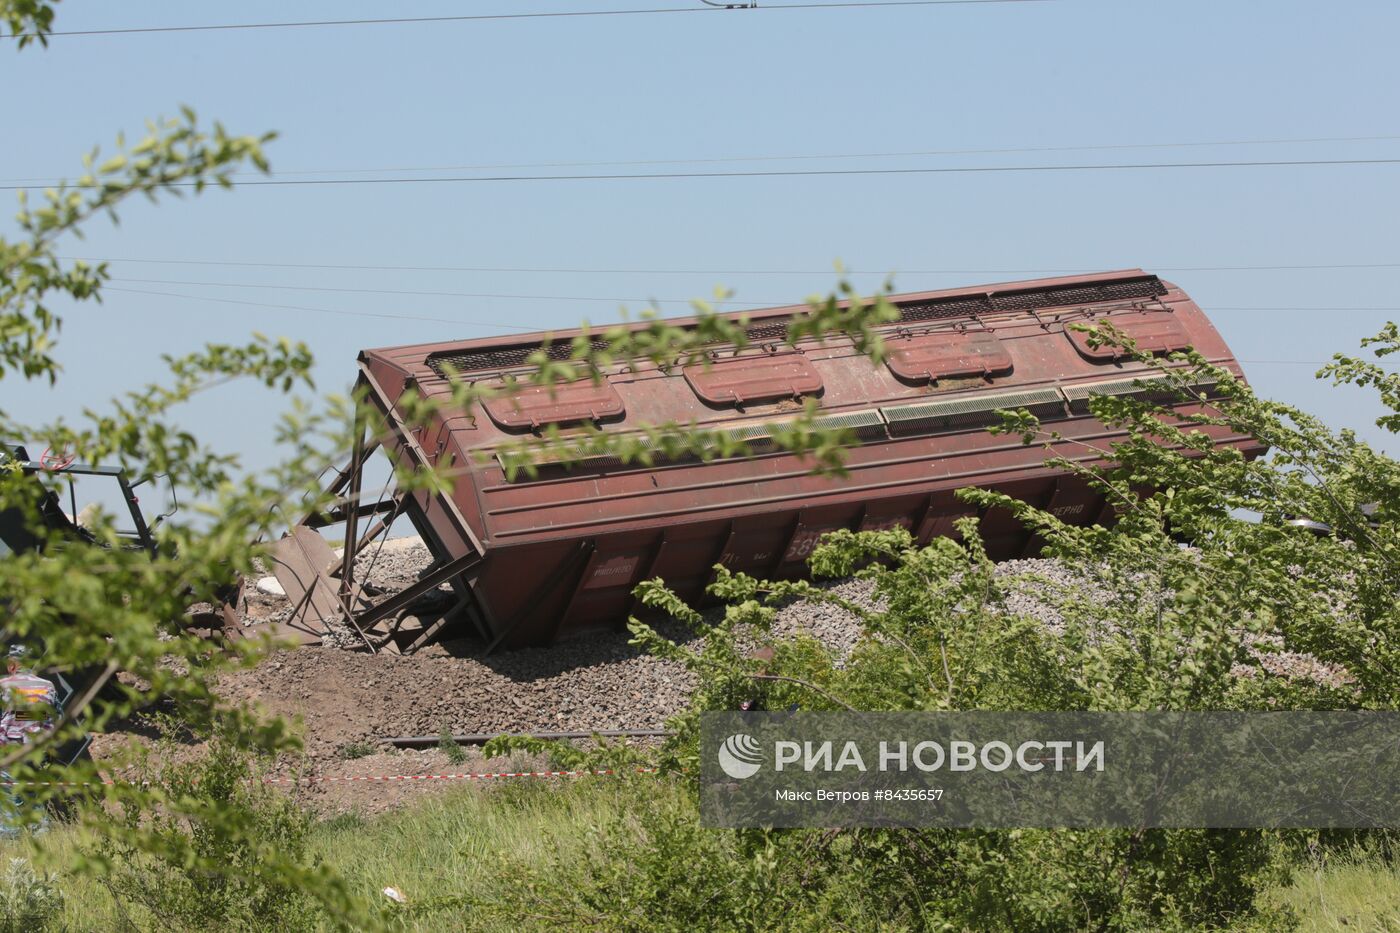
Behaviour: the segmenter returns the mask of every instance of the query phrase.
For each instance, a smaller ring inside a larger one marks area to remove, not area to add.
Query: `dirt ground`
[[[289,721],[302,737],[306,756],[297,766],[304,781],[288,785],[321,810],[378,812],[456,784],[460,780],[346,780],[547,768],[545,761],[483,761],[478,748],[467,748],[467,761],[455,765],[441,749],[397,750],[380,741],[392,737],[523,732],[664,729],[666,719],[683,708],[693,688],[693,677],[678,663],[651,656],[628,644],[626,631],[601,632],[542,648],[487,653],[480,639],[459,628],[454,639],[432,644],[413,655],[313,646],[277,651],[253,669],[233,671],[222,677],[220,693],[228,702],[246,703]],[[860,620],[843,609],[818,602],[798,602],[779,610],[774,633],[807,632],[840,652],[848,652],[862,634]],[[431,562],[427,550],[417,538],[396,539],[360,559],[359,574],[387,595],[410,585]],[[1007,610],[1039,619],[1054,631],[1059,617],[1041,596],[1042,578],[1062,572],[1056,561],[1007,561],[997,571],[1012,584]],[[288,618],[292,606],[267,580],[249,580],[244,616],[245,630],[254,635]],[[1323,682],[1345,683],[1346,675],[1306,656],[1257,650],[1259,667]],[[852,580],[833,584],[841,595],[859,604],[869,601],[869,582]],[[127,737],[120,733],[96,738],[93,753],[99,758]],[[693,636],[677,626],[657,625],[663,633],[680,641]],[[149,736],[149,729],[133,721],[130,732]],[[296,776],[287,764],[277,776],[286,780]]]
[[[573,777],[527,773],[548,771],[554,768],[545,756],[516,753],[508,757],[485,758],[478,746],[462,746],[462,758],[455,761],[441,748],[401,749],[385,746],[350,746],[328,753],[285,757],[263,776],[264,780],[325,816],[349,813],[372,815],[390,811],[459,786],[470,785],[486,789],[508,781],[569,781]],[[120,749],[133,739],[151,748],[153,729],[139,729],[95,736],[91,751],[96,761],[113,761]],[[167,760],[182,760],[202,753],[203,743],[178,743],[160,748]],[[138,775],[114,769],[108,777],[131,779]]]
[[[666,718],[682,708],[691,690],[691,676],[678,664],[652,657],[629,645],[627,632],[606,632],[545,648],[486,654],[481,640],[459,630],[458,638],[431,645],[411,656],[312,646],[277,651],[253,669],[232,671],[221,678],[219,694],[230,703],[246,703],[289,722],[303,739],[305,758],[280,765],[273,777],[322,812],[380,812],[463,783],[464,779],[381,780],[386,778],[546,769],[549,763],[541,758],[483,759],[479,747],[464,747],[466,761],[454,764],[441,749],[395,749],[379,742],[389,737],[474,733],[662,729]],[[411,584],[431,559],[417,538],[391,540],[377,557],[360,568],[386,594]],[[284,596],[260,591],[250,579],[244,610],[247,632],[254,635],[289,615],[290,605]],[[134,735],[148,742],[157,730],[138,716],[122,730],[95,737],[92,754],[101,760]],[[563,780],[569,778],[513,778],[480,780]]]
[[[284,769],[277,774],[281,780],[292,782],[280,785],[322,814],[356,813],[370,815],[395,809],[464,784],[488,789],[505,781],[568,781],[571,777],[485,777],[481,776],[545,771],[550,763],[537,756],[485,759],[476,748],[464,749],[466,760],[454,763],[440,748],[420,750],[385,750],[351,760],[330,758],[310,761],[307,771],[294,773]]]

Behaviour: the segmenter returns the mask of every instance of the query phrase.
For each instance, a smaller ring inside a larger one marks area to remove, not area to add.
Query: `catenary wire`
[[[827,275],[838,271],[845,274],[890,274],[890,270],[834,269],[667,269],[432,266],[301,263],[189,259],[75,256],[61,256],[64,261],[308,269],[431,272],[563,274],[707,275]],[[1151,269],[1167,272],[1306,271],[1400,268],[1400,262],[1384,263],[1221,265],[1151,265]],[[1092,273],[1104,271],[1102,267],[1083,266],[1075,268],[961,268],[893,270],[902,275],[977,275],[1026,274],[1049,275]]]
[[[104,290],[187,299],[246,305],[250,306],[312,311],[323,313],[408,320],[419,320],[437,323],[460,323],[526,332],[540,330],[540,326],[526,327],[461,319],[436,318],[384,313],[364,312],[258,302],[209,296],[182,294],[112,286],[104,286]],[[1332,306],[1285,307],[1281,306],[1230,306],[1210,305],[1209,310],[1213,312],[1306,312],[1391,313],[1400,312],[1400,306],[1383,307],[1369,306],[1338,307]],[[751,309],[759,309],[766,306],[754,304]]]
[[[1386,142],[1400,140],[1398,135],[1315,137],[1144,143],[1128,143],[1064,146],[1032,146],[985,148],[967,148],[851,153],[764,155],[633,160],[567,161],[463,164],[428,166],[398,166],[358,169],[309,169],[273,172],[278,176],[364,174],[398,172],[455,171],[582,167],[677,165],[931,157],[932,156],[1141,150],[1156,149],[1290,145],[1329,143]],[[0,179],[0,184],[52,184],[53,177],[35,177]],[[247,170],[232,172],[233,176],[261,174]]]
[[[189,287],[248,288],[278,290],[373,294],[412,297],[447,297],[551,301],[688,303],[696,299],[686,298],[636,297],[477,293],[290,285],[121,278],[112,278],[115,282]],[[1351,307],[1347,308],[1319,307],[1246,307],[1210,306],[1216,310],[1244,311],[1250,310],[1305,311],[1390,311],[1398,309],[1389,307]],[[706,300],[712,304],[740,304],[755,307],[784,307],[796,302],[765,298],[761,299]]]
[[[522,20],[562,18],[614,17],[618,16],[724,12],[715,8],[701,6],[612,10],[542,11],[536,12],[435,16],[237,23],[52,31],[44,34],[28,33],[13,34],[7,38],[39,38],[199,32],[380,25],[437,24],[453,22]],[[915,7],[1024,4],[1056,2],[1056,0],[868,0],[868,2],[818,2],[771,4],[761,7],[735,7],[750,10],[849,9],[889,7]]]
[[[144,295],[273,309],[305,311],[326,314],[405,321],[412,321],[485,327],[514,332],[528,332],[539,329],[468,319],[443,318],[406,314],[379,313],[251,301],[210,296],[179,294],[157,291],[110,286],[104,286],[104,291]]]
[[[442,323],[486,327],[518,333],[539,332],[542,328],[469,320],[355,311],[232,299],[107,286],[105,290],[134,294],[212,302],[279,310],[294,310],[337,315],[435,323]],[[1333,360],[1266,360],[1237,358],[1237,362],[1250,365],[1326,365]],[[1355,311],[1400,311],[1400,308],[1272,309],[1253,307],[1215,307],[1219,311],[1302,310]],[[1379,365],[1400,365],[1400,361],[1379,361]]]
[[[421,321],[433,324],[463,324],[473,326],[484,326],[522,333],[540,332],[540,328],[527,328],[523,326],[506,324],[492,324],[482,321],[467,321],[457,318],[431,318],[402,314],[376,314],[366,311],[347,311],[342,308],[314,308],[298,304],[275,304],[264,301],[243,301],[236,298],[216,298],[191,294],[175,294],[168,291],[149,291],[142,289],[120,289],[108,286],[108,291],[121,291],[128,294],[142,294],[167,298],[186,298],[197,301],[216,301],[221,304],[235,304],[280,311],[314,311],[320,314],[337,314],[360,318],[390,318],[396,321]],[[1236,363],[1242,363],[1248,366],[1326,366],[1335,360],[1261,360],[1235,359]],[[1379,366],[1400,366],[1400,361],[1379,360]],[[1235,308],[1235,310],[1259,310],[1259,308]],[[1217,308],[1223,312],[1230,308]]]
[[[390,295],[417,297],[447,297],[489,299],[593,302],[635,302],[690,303],[693,298],[629,297],[482,293],[319,286],[148,279],[115,277],[108,281],[125,283],[173,286],[238,288]],[[767,299],[740,300],[724,299],[705,299],[711,304],[744,304],[754,306],[761,304],[782,305],[793,303]]]
[[[997,166],[963,166],[895,168],[727,171],[703,172],[548,174],[318,179],[284,179],[268,178],[238,182],[236,187],[280,187],[487,183],[701,179],[736,178],[895,176],[958,174],[1015,174],[1019,173],[1294,167],[1349,166],[1376,166],[1400,164],[1400,158],[1375,158],[1369,159],[1262,160]],[[197,187],[201,182],[168,182],[165,187]],[[22,190],[24,185],[2,185],[0,190]]]

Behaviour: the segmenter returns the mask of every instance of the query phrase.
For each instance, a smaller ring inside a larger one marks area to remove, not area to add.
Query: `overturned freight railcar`
[[[360,380],[371,403],[387,417],[392,435],[378,439],[398,463],[429,467],[449,457],[458,476],[451,495],[410,494],[396,508],[411,519],[437,559],[428,575],[404,597],[370,608],[342,580],[340,604],[364,626],[379,624],[418,592],[451,580],[461,601],[455,616],[468,616],[493,647],[535,645],[621,622],[636,606],[631,590],[642,580],[659,576],[686,598],[700,597],[717,564],[769,578],[798,576],[820,535],[835,529],[907,528],[921,541],[949,533],[968,509],[953,493],[970,484],[999,489],[1081,524],[1109,520],[1112,510],[1081,481],[1045,466],[1043,449],[985,431],[999,409],[1028,408],[1066,438],[1065,455],[1090,462],[1118,436],[1088,415],[1090,395],[1138,393],[1144,367],[1106,347],[1094,348],[1070,323],[1109,321],[1147,350],[1166,352],[1192,346],[1210,361],[1242,376],[1227,346],[1198,306],[1181,289],[1139,269],[893,296],[902,319],[883,328],[890,352],[887,363],[876,367],[841,336],[784,346],[787,323],[805,305],[746,313],[752,346],[739,353],[718,346],[709,367],[614,366],[602,379],[492,400],[477,411],[452,411],[422,430],[409,430],[400,417],[400,400],[409,389],[430,397],[445,394],[449,377],[494,382],[527,372],[526,359],[544,344],[546,334],[536,334],[366,350],[360,356]],[[733,430],[761,440],[767,427],[791,417],[805,399],[816,399],[823,417],[852,429],[862,442],[847,456],[848,476],[815,476],[810,463],[783,451],[758,449],[752,457],[626,465],[602,458],[510,478],[491,452],[554,423],[564,428],[590,422],[611,433],[672,421]],[[1036,545],[1014,518],[993,513],[982,518],[988,549],[998,559],[1023,555]],[[1217,429],[1216,440],[1258,455],[1257,442]],[[567,355],[573,331],[552,334],[551,352]],[[346,541],[355,542],[356,511],[349,509]],[[385,635],[367,632],[370,647]]]

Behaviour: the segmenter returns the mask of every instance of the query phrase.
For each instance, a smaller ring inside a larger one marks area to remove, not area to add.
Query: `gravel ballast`
[[[325,759],[347,744],[394,736],[504,732],[654,729],[683,708],[695,684],[681,664],[649,655],[630,644],[625,630],[596,633],[547,647],[483,655],[481,641],[473,638],[436,644],[408,657],[385,652],[375,655],[326,646],[282,651],[255,668],[228,674],[223,685],[230,699],[254,701],[275,714],[303,719],[308,754]],[[1058,560],[1024,559],[999,564],[996,573],[1007,590],[1006,611],[1036,619],[1052,631],[1062,631],[1064,622],[1046,597],[1046,580],[1075,586],[1085,597],[1110,603],[1112,595],[1073,575]],[[780,608],[773,629],[779,637],[805,631],[845,659],[863,634],[858,617],[842,608],[822,602],[800,601]],[[411,538],[390,540],[376,556],[373,548],[358,560],[361,573],[387,594],[411,584],[431,559],[420,541]],[[1262,643],[1251,649],[1263,669],[1332,683],[1345,683],[1345,673],[1306,656],[1277,651],[1277,645]],[[286,618],[287,601],[256,590],[249,598],[248,623],[253,630],[264,621]],[[857,604],[874,609],[868,580],[848,580],[826,585],[831,592]],[[669,622],[658,627],[671,638],[690,637],[684,628]]]

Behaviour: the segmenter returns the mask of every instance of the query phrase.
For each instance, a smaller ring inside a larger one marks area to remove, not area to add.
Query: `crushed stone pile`
[[[308,753],[315,757],[349,743],[382,737],[436,735],[445,729],[453,734],[529,731],[564,731],[659,728],[665,719],[682,708],[694,686],[689,675],[678,663],[651,656],[628,644],[627,633],[601,633],[595,637],[552,646],[476,657],[451,655],[456,643],[409,656],[360,653],[313,647],[281,652],[253,669],[230,673],[223,684],[227,698],[254,701],[275,714],[304,719]]]
[[[627,631],[602,632],[547,647],[484,655],[482,642],[472,637],[433,645],[412,656],[362,653],[324,646],[281,652],[255,668],[228,674],[224,686],[228,698],[253,701],[275,714],[303,719],[308,754],[324,759],[349,744],[393,736],[535,731],[572,731],[659,728],[685,705],[695,683],[681,664],[652,656],[629,644]],[[1108,606],[1115,597],[1090,580],[1079,579],[1058,560],[1023,558],[998,565],[997,575],[1006,588],[1005,611],[1039,620],[1051,631],[1062,631],[1065,623],[1047,596],[1056,585],[1073,584],[1082,595]],[[864,634],[858,616],[842,608],[821,602],[801,601],[780,608],[773,629],[780,637],[805,631],[845,658]],[[415,538],[391,540],[377,555],[373,548],[359,559],[360,574],[388,594],[411,584],[431,560],[426,548]],[[1260,669],[1335,684],[1346,683],[1347,673],[1308,656],[1281,651],[1266,639],[1250,648]],[[250,586],[246,624],[253,626],[283,618],[290,609],[285,599]],[[826,585],[829,591],[866,608],[875,609],[870,582],[854,579]],[[683,641],[694,636],[676,623],[658,624],[664,635]],[[1257,675],[1257,669],[1241,666],[1239,676]]]

